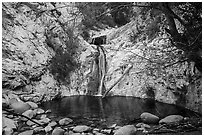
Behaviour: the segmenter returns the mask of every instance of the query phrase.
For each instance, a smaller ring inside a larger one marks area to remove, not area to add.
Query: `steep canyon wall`
[[[102,93],[113,85],[123,73],[129,64],[133,64],[133,66],[130,70],[111,90],[108,95],[113,96],[117,95],[124,96],[131,96],[143,98],[147,98],[149,89],[151,88],[156,100],[167,103],[176,104],[186,107],[195,111],[201,112],[202,100],[202,74],[196,70],[195,70],[192,62],[185,62],[180,65],[174,65],[167,68],[167,72],[159,74],[164,71],[161,66],[161,71],[145,71],[149,64],[149,59],[151,59],[153,55],[161,55],[159,53],[148,50],[150,48],[155,48],[152,42],[145,46],[140,42],[134,43],[129,40],[129,34],[131,33],[131,29],[135,24],[131,22],[124,26],[117,28],[101,31],[99,36],[106,35],[107,37],[106,43],[101,46],[103,46],[106,60],[105,75],[103,83],[100,84],[102,78],[99,74],[98,56],[99,52],[95,43],[90,44],[84,40],[79,35],[79,47],[77,51],[78,56],[77,60],[80,66],[70,74],[70,85],[64,85],[59,83],[50,72],[49,67],[49,62],[56,53],[52,48],[47,45],[43,26],[40,21],[38,22],[29,18],[24,15],[17,16],[17,13],[13,13],[18,17],[14,20],[24,25],[17,25],[9,26],[9,29],[2,29],[2,83],[3,93],[7,94],[11,92],[19,95],[22,100],[31,100],[35,102],[52,99],[58,96],[83,95],[97,95],[101,84],[103,88]],[[165,41],[161,41],[157,44],[165,44]],[[154,75],[150,75],[149,73],[154,73]],[[146,54],[143,50],[147,50]],[[144,55],[147,58],[143,58]]]

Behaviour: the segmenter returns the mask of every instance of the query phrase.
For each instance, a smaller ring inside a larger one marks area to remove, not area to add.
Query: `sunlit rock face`
[[[47,62],[54,54],[54,52],[46,48],[44,43],[44,37],[42,33],[43,29],[42,26],[33,21],[25,22],[28,21],[25,16],[20,16],[15,20],[20,21],[25,25],[26,29],[19,25],[15,25],[10,28],[11,31],[7,30],[3,30],[2,58],[2,70],[3,84],[3,88],[10,88],[16,90],[25,86],[32,84],[32,90],[40,94],[50,94],[50,96],[47,96],[49,100],[56,85],[56,83],[52,76],[48,75],[46,68],[48,64]],[[36,39],[32,33],[32,32],[39,32]]]
[[[156,55],[160,55],[161,53],[149,50],[145,54],[144,50],[151,48],[158,48],[153,46],[156,44],[159,48],[163,48],[158,46],[161,44],[166,44],[165,41],[161,41],[157,42],[156,40],[148,43],[146,46],[142,42],[132,43],[128,37],[131,32],[130,28],[134,26],[134,22],[130,22],[130,23],[122,27],[115,29],[105,31],[100,33],[107,34],[107,44],[102,46],[105,48],[107,60],[107,71],[105,83],[107,90],[121,77],[128,65],[132,63],[133,67],[112,89],[108,95],[113,96],[117,95],[124,96],[131,96],[143,98],[152,98],[148,94],[148,88],[152,87],[154,93],[153,98],[158,101],[183,106],[195,111],[201,112],[201,91],[202,87],[201,80],[201,74],[198,70],[194,69],[193,63],[189,63],[185,62],[180,65],[174,65],[166,68],[165,74],[161,66],[157,72],[152,72],[152,75],[148,74],[151,72],[145,70],[148,68],[148,61]],[[194,82],[189,81],[189,75],[195,78],[195,77],[199,78]]]

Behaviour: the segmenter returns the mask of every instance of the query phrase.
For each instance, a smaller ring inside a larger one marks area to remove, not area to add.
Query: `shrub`
[[[70,73],[74,71],[78,66],[79,64],[77,63],[76,56],[76,50],[79,44],[77,40],[78,39],[74,37],[73,30],[71,29],[67,29],[65,32],[65,34],[66,38],[61,42],[65,44],[65,47],[61,46],[56,49],[55,54],[56,52],[55,56],[53,56],[50,62],[50,71],[54,77],[59,83],[68,84],[70,83]]]
[[[155,89],[154,88],[150,86],[146,86],[145,88],[145,92],[148,98],[155,98],[155,91],[154,93]]]

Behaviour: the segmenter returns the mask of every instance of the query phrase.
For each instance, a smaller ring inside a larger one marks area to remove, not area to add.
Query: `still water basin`
[[[104,98],[93,96],[71,96],[69,97],[65,97],[59,100],[56,100],[43,103],[41,107],[45,110],[51,109],[51,113],[47,116],[54,120],[58,120],[65,117],[72,118],[76,124],[82,124],[89,125],[94,123],[95,124],[102,125],[100,124],[110,125],[114,124],[121,125],[127,124],[136,119],[138,119],[143,112],[148,112],[156,115],[162,118],[172,114],[177,114],[181,115],[185,117],[190,117],[195,116],[195,113],[191,111],[184,108],[179,107],[175,105],[166,104],[148,99],[143,99],[132,97],[123,97],[119,96],[109,97]]]

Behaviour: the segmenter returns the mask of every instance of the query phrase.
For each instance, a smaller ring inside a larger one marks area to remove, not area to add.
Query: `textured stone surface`
[[[7,127],[3,129],[3,135],[12,135],[14,131],[13,130],[12,128]]]
[[[32,109],[34,109],[38,108],[38,105],[36,103],[32,102],[28,101],[30,102],[25,102],[30,105]]]
[[[37,127],[32,130],[36,133],[37,133],[45,130],[44,129],[43,127]]]
[[[29,120],[25,123],[29,126],[31,126],[37,124]],[[34,119],[31,120],[33,120],[39,123],[40,123],[38,120]]]
[[[61,125],[67,125],[73,122],[73,120],[69,118],[64,118],[60,120],[59,123]]]
[[[127,125],[125,126],[124,126],[120,128],[117,130],[116,131],[114,134],[115,135],[134,135],[135,134],[137,130],[134,125]]]
[[[154,115],[150,113],[145,112],[140,115],[141,120],[145,123],[152,124],[157,124],[159,121],[159,117]]]
[[[7,128],[9,128],[16,129],[18,125],[17,122],[11,119],[4,117],[2,117],[2,127]]]
[[[45,123],[46,124],[50,122],[51,120],[48,118],[44,118],[38,121],[42,122],[40,123]]]
[[[32,119],[35,115],[36,114],[32,111],[34,110],[28,110],[23,113],[21,114],[27,117]],[[27,121],[29,119],[23,118],[22,119]]]
[[[40,108],[39,108],[38,108],[34,110],[36,113],[37,114],[42,114],[46,112],[42,109]]]
[[[47,125],[53,127],[57,125],[58,124],[54,121],[51,122]]]
[[[33,135],[33,130],[27,130],[29,131],[25,131],[18,134],[19,135]]]
[[[52,131],[52,135],[64,135],[65,131],[66,130],[61,129],[63,128],[57,127]]]
[[[30,109],[30,105],[27,104],[23,102],[17,102],[15,103],[14,103],[10,105],[13,110],[17,113],[21,113],[20,114]]]
[[[151,127],[147,124],[143,123],[139,123],[135,126],[138,128],[149,128]]]
[[[164,118],[159,121],[160,124],[165,123],[166,124],[178,122],[182,121],[184,118],[183,116],[179,115],[172,115],[168,116]]]
[[[48,125],[48,127],[47,125],[44,129],[46,133],[52,131],[52,127]]]
[[[79,125],[75,127],[74,127],[73,131],[76,132],[80,132],[78,133],[90,131],[91,129],[91,128],[85,125]]]

